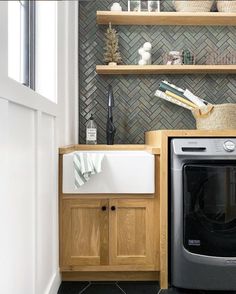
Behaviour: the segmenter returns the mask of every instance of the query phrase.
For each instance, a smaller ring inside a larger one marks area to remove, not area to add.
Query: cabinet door
[[[111,264],[116,265],[149,265],[154,264],[154,248],[153,225],[153,208],[154,210],[153,200],[129,200],[125,199],[123,200],[110,200],[110,259]]]
[[[109,240],[109,228],[108,230],[109,213],[108,200],[101,200],[74,199],[70,200],[63,200],[62,209],[62,229],[61,242],[62,266],[72,266],[108,264]]]

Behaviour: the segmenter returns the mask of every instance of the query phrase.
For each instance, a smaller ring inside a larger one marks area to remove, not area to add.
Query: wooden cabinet
[[[153,224],[154,217],[153,212],[153,200],[124,200],[111,200],[110,203],[109,227],[110,231],[110,263],[116,265],[125,265],[154,264],[154,255]]]
[[[93,268],[104,266],[109,270],[109,266],[117,268],[124,266],[139,266],[144,269],[150,268],[155,269],[155,258],[158,249],[155,248],[154,219],[154,199],[65,199],[64,197],[62,206],[61,231],[61,246],[60,250],[61,254],[61,267],[66,268],[71,270],[86,267],[93,266]]]
[[[162,262],[160,257],[162,253],[160,245],[160,171],[159,165],[160,159],[160,148],[147,145],[113,145],[109,146],[105,145],[75,145],[60,149],[59,168],[59,201],[60,209],[59,213],[60,229],[60,268],[61,276],[63,281],[110,281],[118,280],[129,281],[152,281],[161,279],[163,275],[161,271]],[[119,195],[115,194],[108,195],[96,194],[73,194],[63,193],[62,185],[63,169],[63,154],[79,150],[145,150],[155,155],[155,181],[156,185],[154,194],[123,194]]]
[[[74,199],[72,200],[67,200],[63,202],[62,217],[61,253],[61,261],[63,266],[90,265],[99,265],[108,263],[108,200]]]

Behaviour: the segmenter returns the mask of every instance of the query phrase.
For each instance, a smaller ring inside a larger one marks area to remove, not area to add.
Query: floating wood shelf
[[[236,26],[236,13],[227,13],[213,12],[199,13],[193,12],[191,13],[187,12],[183,13],[177,12],[126,12],[128,11],[121,12],[101,11],[97,11],[97,24],[109,24],[109,22],[115,25],[181,25],[186,26],[190,25],[199,26]]]
[[[115,66],[101,65],[96,65],[96,71],[98,74],[117,75],[121,74],[124,75],[133,74],[131,75],[148,74],[236,74],[236,65],[149,65],[145,66],[133,65],[119,65]]]

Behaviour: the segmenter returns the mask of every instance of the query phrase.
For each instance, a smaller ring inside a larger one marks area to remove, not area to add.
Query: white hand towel
[[[100,153],[93,153],[79,152],[75,152],[73,158],[74,166],[75,182],[75,186],[78,188],[86,183],[91,177],[91,176],[101,172],[102,170],[102,163],[104,156],[104,154]]]

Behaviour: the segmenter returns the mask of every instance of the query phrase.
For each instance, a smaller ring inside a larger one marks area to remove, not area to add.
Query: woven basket
[[[209,12],[211,9],[213,2],[212,0],[205,0],[207,1],[201,0],[197,0],[193,1],[189,0],[175,0],[177,1],[173,1],[173,3],[177,12]]]
[[[195,117],[196,121],[196,125],[197,129],[204,130],[215,130],[219,129],[223,130],[230,129],[236,129],[236,104],[222,104],[220,105],[210,105],[192,110],[193,116]]]
[[[217,1],[217,8],[219,12],[227,12],[232,13],[236,12],[236,1]]]

